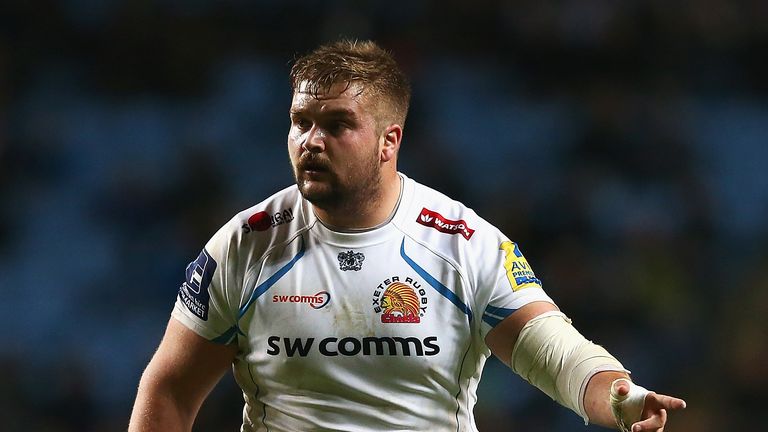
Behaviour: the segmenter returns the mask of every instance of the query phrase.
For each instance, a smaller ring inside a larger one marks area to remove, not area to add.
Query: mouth
[[[304,174],[306,176],[311,178],[313,177],[317,177],[325,174],[329,172],[325,168],[319,167],[307,167],[305,168],[300,168],[300,172]]]
[[[301,171],[308,173],[320,173],[328,171],[326,168],[322,167],[303,167],[305,168],[300,168],[300,172]]]
[[[306,160],[299,163],[297,167],[299,171],[312,175],[314,175],[329,172],[330,168],[329,163],[318,160]]]

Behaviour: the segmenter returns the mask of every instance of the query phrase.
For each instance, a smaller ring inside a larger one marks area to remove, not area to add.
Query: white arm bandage
[[[571,324],[569,319],[560,311],[551,311],[533,318],[524,326],[519,335],[508,364],[516,373],[551,397],[555,401],[577,413],[588,423],[588,418],[584,405],[584,396],[589,379],[600,371],[615,371],[628,372],[621,363],[600,346],[584,338]]]

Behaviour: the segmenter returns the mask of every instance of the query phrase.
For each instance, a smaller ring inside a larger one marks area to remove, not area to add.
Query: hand
[[[640,413],[640,420],[633,423],[631,427],[631,432],[643,432],[647,431],[658,432],[663,432],[667,417],[667,410],[673,410],[684,409],[686,405],[685,401],[681,399],[665,395],[658,394],[654,392],[646,392],[642,409]],[[611,393],[617,399],[621,401],[627,400],[631,389],[629,381],[625,379],[617,379],[612,385]]]

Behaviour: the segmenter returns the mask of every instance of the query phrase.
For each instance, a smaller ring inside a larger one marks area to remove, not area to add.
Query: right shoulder
[[[249,261],[259,260],[273,248],[289,242],[308,229],[310,222],[306,214],[309,209],[308,205],[299,192],[297,186],[293,185],[278,192],[261,202],[238,213],[223,226],[219,230],[206,245],[206,249],[224,258],[228,261],[235,259],[239,261],[246,257]]]
[[[251,269],[256,268],[273,251],[286,246],[308,229],[306,213],[309,206],[300,194],[296,186],[292,186],[237,214],[216,232],[196,259],[187,266],[186,279],[180,289],[174,316],[208,340],[231,342],[232,335],[230,331],[237,322],[237,314],[245,295],[246,282]]]

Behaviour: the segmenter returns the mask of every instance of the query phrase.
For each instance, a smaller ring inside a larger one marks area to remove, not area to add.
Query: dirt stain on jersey
[[[366,336],[375,336],[372,324],[372,314],[363,312],[358,308],[354,307],[347,302],[340,302],[339,306],[334,309],[334,328],[338,335],[346,335],[350,334]]]

